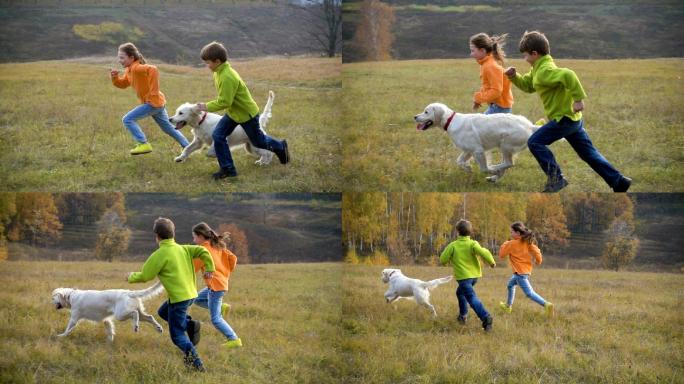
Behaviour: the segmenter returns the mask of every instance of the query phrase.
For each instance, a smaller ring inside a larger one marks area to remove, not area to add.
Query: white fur
[[[464,114],[456,113],[446,130],[454,144],[461,152],[456,163],[465,170],[470,171],[469,161],[474,157],[482,172],[493,174],[486,179],[495,182],[503,176],[506,170],[514,165],[513,159],[516,154],[527,148],[527,140],[539,128],[523,116],[510,114]],[[443,129],[449,117],[454,112],[445,105],[440,103],[432,103],[427,106],[423,113],[414,116],[418,130],[426,130],[434,124]],[[499,148],[503,159],[502,163],[490,167],[487,163],[487,152]]]
[[[452,276],[436,279],[429,281],[424,281],[407,277],[403,275],[400,269],[384,269],[382,272],[382,282],[389,283],[389,287],[384,296],[387,303],[391,303],[402,298],[409,299],[414,299],[416,303],[424,306],[433,312],[433,316],[438,316],[434,307],[430,302],[430,290],[442,284],[447,283],[452,280]]]
[[[52,301],[56,309],[71,308],[71,316],[65,331],[57,336],[64,337],[71,333],[80,320],[88,320],[98,322],[103,322],[110,342],[114,340],[115,329],[111,319],[123,321],[133,317],[134,323],[134,331],[139,332],[139,319],[153,324],[160,333],[164,330],[153,316],[145,313],[143,301],[151,298],[165,291],[160,281],[146,289],[137,291],[117,289],[100,291],[92,290],[81,290],[69,288],[56,288],[52,294]]]
[[[173,159],[177,162],[182,162],[193,152],[200,149],[204,146],[209,146],[207,156],[215,156],[212,136],[214,129],[222,116],[214,113],[208,113],[205,119],[199,124],[202,117],[205,113],[196,108],[196,104],[184,103],[177,108],[175,115],[169,118],[170,122],[175,125],[176,129],[181,129],[186,125],[190,125],[193,139],[189,145],[185,147],[180,155]],[[246,134],[242,126],[238,125],[234,130],[227,138],[231,151],[237,147],[244,146],[247,152],[260,158],[255,163],[259,165],[266,165],[270,163],[272,159],[273,153],[265,149],[258,148],[253,145]],[[266,134],[265,128],[272,116],[271,111],[274,98],[274,92],[269,90],[269,97],[265,107],[259,118],[260,127],[263,133]]]

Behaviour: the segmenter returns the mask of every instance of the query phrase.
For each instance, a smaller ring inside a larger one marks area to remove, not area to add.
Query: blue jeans
[[[537,160],[541,168],[550,180],[559,180],[562,176],[562,172],[553,154],[547,146],[560,139],[565,138],[582,160],[589,164],[592,169],[601,176],[609,186],[614,187],[622,178],[621,173],[610,164],[598,151],[593,145],[588,135],[583,126],[583,120],[573,121],[567,117],[563,117],[558,123],[553,119],[533,133],[528,140],[528,146],[531,152]]]
[[[206,287],[198,293],[198,297],[195,299],[194,304],[204,308],[209,309],[212,323],[216,329],[224,335],[229,340],[235,340],[239,338],[231,327],[222,317],[221,312],[222,299],[226,291],[214,291]]]
[[[151,115],[159,127],[167,134],[176,140],[183,148],[187,146],[189,142],[181,132],[175,129],[173,125],[169,121],[167,112],[164,106],[156,108],[149,104],[143,104],[134,108],[125,115],[122,119],[123,124],[129,131],[138,143],[146,143],[147,139],[136,121]]]
[[[284,148],[281,142],[272,138],[264,133],[259,124],[259,115],[258,115],[243,123],[238,123],[232,120],[226,113],[217,124],[212,135],[216,156],[220,167],[225,170],[235,171],[235,169],[228,143],[226,139],[238,125],[241,125],[253,145],[256,147],[274,152],[282,151]]]
[[[477,296],[473,287],[477,282],[477,277],[472,279],[468,279],[458,280],[458,286],[456,290],[456,294],[458,301],[460,317],[465,317],[468,312],[468,304],[470,305],[480,319],[483,320],[490,316]]]
[[[509,307],[512,306],[514,300],[516,284],[520,286],[523,291],[530,299],[539,304],[543,306],[545,305],[546,301],[534,291],[529,281],[529,274],[513,274],[508,283],[508,293],[507,304]]]
[[[197,356],[195,348],[186,333],[188,321],[192,319],[187,313],[188,308],[192,305],[193,299],[183,301],[171,304],[168,300],[163,303],[158,310],[159,316],[168,323],[170,337],[173,343],[186,355],[189,353],[194,356]]]
[[[485,114],[506,113],[512,113],[512,108],[505,108],[498,105],[494,103],[490,103],[488,108],[487,109],[484,113]]]

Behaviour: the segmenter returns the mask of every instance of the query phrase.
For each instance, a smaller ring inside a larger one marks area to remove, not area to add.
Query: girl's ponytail
[[[133,57],[137,60],[142,64],[146,64],[146,61],[143,56],[138,49],[133,43],[128,42],[119,46],[118,50],[125,53],[128,57]]]
[[[511,224],[511,229],[517,232],[521,235],[522,240],[530,244],[535,244],[537,243],[535,235],[533,231],[525,226],[522,222],[518,221]]]
[[[229,233],[227,232],[221,235],[219,235],[207,224],[203,222],[200,222],[193,227],[192,230],[195,234],[200,235],[209,240],[212,246],[220,248],[226,248],[226,244],[224,239],[229,239]]]
[[[505,54],[503,47],[505,44],[505,40],[508,34],[496,35],[491,37],[485,33],[479,33],[470,37],[470,44],[471,44],[478,48],[483,49],[488,53],[492,53],[493,57],[500,65],[504,65]]]

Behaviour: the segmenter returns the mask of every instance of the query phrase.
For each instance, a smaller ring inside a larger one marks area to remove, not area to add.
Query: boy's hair
[[[212,246],[218,248],[226,248],[225,239],[229,239],[229,232],[224,232],[223,234],[219,235],[207,224],[203,222],[200,222],[193,227],[192,230],[196,235],[200,235],[209,240],[210,240]]]
[[[549,42],[544,34],[538,31],[526,31],[522,37],[519,44],[519,49],[521,53],[525,52],[530,53],[534,51],[541,55],[546,55],[550,53],[550,47]]]
[[[133,57],[137,60],[142,64],[143,64],[147,63],[143,56],[138,49],[133,43],[128,42],[119,46],[118,50],[125,53],[128,57]]]
[[[520,222],[521,221],[517,221],[511,224],[511,229],[520,234],[524,242],[531,243],[536,243],[536,238],[534,232],[530,229],[525,227],[524,223]]]
[[[226,48],[219,42],[214,41],[202,47],[201,54],[201,60],[208,60],[212,61],[219,60],[226,63],[228,54]]]
[[[167,218],[160,217],[155,220],[153,228],[154,233],[162,240],[167,239],[173,239],[175,235],[175,225],[171,220]]]
[[[485,49],[487,53],[493,53],[494,59],[502,65],[504,64],[505,54],[503,47],[505,44],[505,40],[508,34],[496,35],[491,37],[485,33],[478,33],[478,34],[471,36],[469,42],[476,47],[481,49]]]
[[[456,224],[456,229],[459,235],[462,236],[470,236],[472,232],[472,227],[471,223],[467,220],[461,219]]]

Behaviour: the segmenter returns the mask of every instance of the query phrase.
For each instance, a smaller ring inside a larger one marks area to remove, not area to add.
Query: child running
[[[481,246],[477,241],[470,239],[470,235],[472,232],[472,226],[470,222],[466,220],[460,220],[456,225],[456,229],[458,233],[458,238],[447,246],[440,256],[440,262],[444,265],[452,265],[454,276],[458,283],[456,294],[458,300],[459,310],[458,322],[464,325],[467,321],[468,305],[473,309],[481,321],[485,331],[488,332],[492,329],[493,318],[487,311],[477,296],[474,290],[474,286],[482,275],[481,265],[478,256],[486,261],[492,268],[496,265],[494,259],[489,251]]]
[[[185,136],[170,123],[165,106],[166,102],[164,94],[160,91],[159,82],[159,72],[155,66],[147,64],[143,56],[135,45],[131,43],[125,43],[118,47],[118,61],[125,69],[123,77],[119,77],[119,70],[110,69],[110,75],[113,85],[123,89],[132,85],[135,90],[141,104],[129,111],[122,119],[124,125],[129,131],[137,143],[136,147],[129,151],[131,155],[138,155],[152,152],[152,148],[137,121],[151,115],[159,127],[167,134],[173,138],[184,148],[189,144]]]
[[[513,274],[508,283],[508,294],[507,303],[500,302],[499,305],[506,313],[511,313],[515,294],[516,285],[519,285],[525,294],[533,301],[544,307],[548,316],[553,316],[554,310],[554,305],[535,293],[531,285],[529,280],[532,270],[532,256],[538,266],[542,263],[542,256],[540,251],[535,242],[534,233],[521,222],[517,221],[510,225],[510,234],[513,239],[503,243],[499,252],[499,257],[502,259],[509,257],[511,267],[513,270]]]
[[[222,345],[226,348],[234,348],[243,346],[241,340],[224,318],[231,305],[222,302],[223,297],[228,288],[229,278],[237,263],[237,257],[227,249],[224,240],[229,234],[218,235],[206,223],[202,222],[192,227],[193,242],[206,248],[211,254],[215,267],[215,271],[212,277],[205,280],[207,286],[200,291],[194,304],[209,310],[212,323],[216,329],[224,335],[228,341]],[[201,259],[193,259],[195,271],[200,270],[204,272],[205,266]]]
[[[490,36],[484,33],[479,33],[470,37],[470,56],[474,58],[480,65],[480,76],[482,84],[480,90],[473,95],[473,111],[478,110],[482,104],[490,104],[484,114],[503,113],[512,113],[513,97],[511,90],[511,83],[507,76],[505,76],[503,67],[505,55],[503,47],[507,34],[496,36]]]

